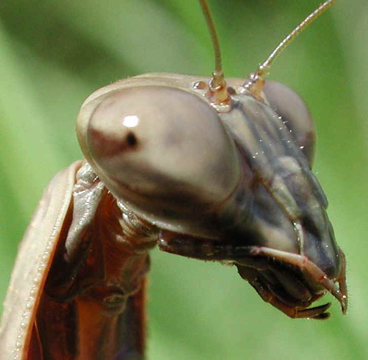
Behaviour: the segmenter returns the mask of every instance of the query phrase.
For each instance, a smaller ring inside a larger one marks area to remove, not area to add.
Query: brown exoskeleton
[[[337,0],[327,1],[301,23],[247,79],[224,79],[216,36],[206,2],[201,0],[213,40],[216,56],[216,68],[211,79],[174,74],[147,74],[114,83],[95,92],[83,103],[77,122],[77,136],[85,158],[56,175],[47,188],[21,245],[7,296],[1,325],[0,352],[4,359],[130,359],[144,356],[145,340],[145,276],[149,268],[148,252],[158,243],[161,250],[194,258],[234,264],[240,275],[252,285],[263,299],[293,318],[326,319],[329,305],[309,307],[328,291],[339,300],[344,314],[347,308],[344,255],[335,242],[333,231],[326,213],[327,200],[311,170],[315,141],[314,125],[303,102],[292,90],[281,84],[264,80],[273,60],[294,37]]]

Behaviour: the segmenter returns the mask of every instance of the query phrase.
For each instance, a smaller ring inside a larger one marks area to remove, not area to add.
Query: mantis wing
[[[19,249],[4,305],[4,311],[0,328],[0,352],[3,360],[18,359],[26,359],[28,352],[38,306],[46,279],[56,250],[63,223],[71,203],[73,186],[75,182],[76,173],[81,165],[81,161],[77,161],[67,168],[58,173],[51,181],[45,191],[21,243]]]

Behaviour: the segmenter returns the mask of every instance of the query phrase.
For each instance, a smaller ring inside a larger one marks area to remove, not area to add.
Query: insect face
[[[96,172],[120,202],[146,220],[162,229],[159,245],[162,250],[194,258],[232,262],[238,267],[239,274],[253,285],[262,298],[292,317],[326,318],[329,304],[314,308],[307,308],[329,290],[340,302],[345,313],[346,304],[343,255],[336,245],[332,228],[325,211],[327,204],[325,196],[310,168],[314,150],[314,135],[313,126],[305,106],[295,93],[289,100],[289,105],[297,111],[291,116],[281,101],[272,95],[275,88],[291,93],[279,84],[271,83],[267,87],[271,101],[263,94],[261,99],[239,87],[239,79],[229,80],[230,87],[229,99],[225,105],[215,106],[211,103],[212,92],[208,86],[200,86],[196,78],[179,76],[172,88],[173,81],[153,74],[130,79],[106,88],[101,97],[93,95],[86,102],[79,117],[80,141],[86,157],[95,166]],[[189,120],[185,120],[174,110],[186,101],[188,105],[184,107]],[[141,110],[141,102],[149,103],[151,111]],[[127,144],[128,135],[133,136],[135,140],[133,147]],[[133,127],[123,124],[127,120],[136,119]],[[166,106],[167,102],[174,104],[174,108]],[[305,125],[300,123],[303,117],[307,120]],[[211,154],[216,154],[216,160],[211,159]],[[99,142],[108,139],[105,146]],[[175,147],[170,150],[170,142]],[[338,281],[341,288],[334,284]]]

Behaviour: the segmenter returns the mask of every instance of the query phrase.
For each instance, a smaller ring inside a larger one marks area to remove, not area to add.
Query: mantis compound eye
[[[107,187],[119,199],[124,199],[125,204],[150,220],[157,221],[174,220],[179,223],[189,217],[196,217],[201,210],[213,207],[231,194],[239,181],[239,171],[238,158],[233,141],[215,111],[210,108],[207,103],[197,96],[183,90],[161,86],[140,86],[133,88],[126,88],[112,91],[98,98],[92,111],[87,112],[88,119],[84,117],[82,109],[79,121],[87,121],[82,145],[85,155]]]
[[[284,84],[269,80],[265,82],[264,91],[266,98],[270,105],[277,114],[281,116],[282,120],[292,135],[298,143],[307,160],[312,167],[315,153],[316,133],[315,125],[307,106],[301,98],[294,91]]]

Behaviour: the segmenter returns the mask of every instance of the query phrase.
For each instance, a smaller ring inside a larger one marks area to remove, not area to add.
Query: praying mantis
[[[190,257],[235,264],[241,277],[249,281],[262,298],[291,317],[326,318],[328,305],[310,308],[311,304],[328,290],[339,300],[345,313],[347,304],[343,254],[336,245],[325,211],[326,203],[323,193],[309,169],[313,160],[313,128],[298,97],[293,98],[305,121],[301,124],[291,116],[289,127],[279,119],[288,116],[276,94],[295,95],[280,84],[267,83],[263,93],[264,79],[273,55],[245,80],[228,80],[230,87],[226,85],[218,57],[213,79],[169,74],[144,75],[113,84],[98,91],[85,101],[79,116],[77,134],[87,162],[77,162],[53,180],[26,235],[25,247],[40,231],[45,231],[42,252],[36,247],[37,268],[33,267],[30,250],[19,250],[30,269],[21,268],[22,273],[30,274],[32,284],[25,282],[24,292],[18,293],[17,270],[5,307],[2,347],[9,358],[39,358],[40,354],[47,358],[58,356],[72,359],[144,356],[144,277],[148,269],[148,252],[157,242],[162,250]],[[98,259],[104,245],[92,235],[100,231],[114,234],[109,259],[120,253],[126,254],[109,270],[103,265],[108,282],[98,282],[90,273],[96,270],[98,279],[105,278],[93,264],[107,264],[111,261]],[[102,314],[108,312],[114,321],[123,321],[123,343],[115,339],[118,333],[110,323],[103,327],[111,332],[88,333],[94,323],[87,311]],[[61,316],[79,324],[73,331],[82,331],[70,350],[65,344],[70,334],[64,329],[65,323],[53,329],[47,326],[51,314],[56,314],[55,324]],[[167,131],[166,117],[172,119],[177,117],[175,127],[184,140]],[[142,126],[143,134],[134,132],[148,113],[157,113],[153,122]],[[249,118],[261,121],[261,127],[254,129],[252,123],[238,128],[249,111]],[[190,121],[182,122],[177,110],[183,106]],[[327,1],[313,14],[318,15],[335,1]],[[326,251],[310,239],[311,234],[321,242]],[[273,145],[282,157],[271,158]],[[298,188],[311,189],[296,198]],[[214,136],[203,142],[213,125]],[[71,314],[75,312],[84,316],[76,321]],[[275,119],[280,127],[267,125]],[[159,116],[164,105],[166,116]],[[114,121],[117,117],[121,120],[117,128]],[[91,337],[98,348],[89,344]],[[146,145],[145,158],[140,157]],[[23,305],[22,312],[13,310]],[[187,162],[179,160],[183,153]],[[54,335],[64,333],[61,340]],[[60,315],[59,307],[67,311]],[[161,98],[165,104],[157,106]],[[120,313],[128,317],[121,320]],[[158,139],[150,145],[151,138]],[[243,239],[253,239],[249,244]],[[211,29],[211,17],[207,17]],[[136,104],[146,103],[144,108]],[[125,129],[121,133],[121,121]],[[265,148],[260,142],[268,143]]]

